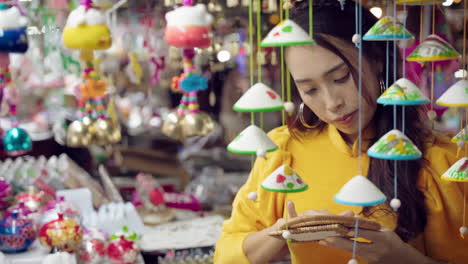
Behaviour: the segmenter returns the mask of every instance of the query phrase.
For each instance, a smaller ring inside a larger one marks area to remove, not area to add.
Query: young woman
[[[369,244],[360,243],[357,252],[360,261],[370,263],[468,263],[468,239],[461,238],[459,232],[463,215],[463,184],[442,181],[440,177],[457,159],[455,148],[446,137],[432,133],[424,124],[424,115],[419,107],[406,107],[406,134],[425,155],[420,161],[398,162],[398,195],[402,204],[397,214],[386,204],[368,208],[358,208],[341,205],[333,201],[333,197],[347,181],[358,174],[358,149],[357,145],[358,125],[358,50],[351,41],[355,28],[355,5],[348,0],[344,11],[340,10],[338,1],[316,1],[314,5],[314,33],[315,45],[287,47],[286,52],[286,63],[296,85],[294,91],[297,111],[286,127],[279,127],[268,134],[281,149],[268,155],[266,159],[258,159],[247,182],[240,190],[233,204],[232,217],[225,222],[222,235],[216,247],[215,263],[267,263],[290,254],[293,263],[346,263],[351,258],[352,242],[342,238],[329,238],[313,243],[288,243],[268,235],[269,231],[275,230],[284,222],[284,218],[298,215],[329,214],[361,215],[380,223],[386,228],[380,231],[361,231],[359,235],[373,241]],[[385,69],[385,42],[363,42],[363,154],[363,173],[389,197],[393,197],[393,161],[381,160],[370,158],[365,154],[368,147],[393,128],[393,107],[377,105],[376,100],[385,87],[384,83],[387,69],[392,83],[394,78],[392,63]],[[284,164],[290,165],[309,185],[308,190],[298,193],[273,193],[260,188],[261,182],[277,168]],[[308,27],[307,1],[301,1],[292,11],[292,18],[307,31]],[[377,20],[371,13],[363,9],[363,33],[367,31]],[[247,198],[249,192],[257,192],[259,199],[255,202]],[[391,63],[397,54],[391,54]]]

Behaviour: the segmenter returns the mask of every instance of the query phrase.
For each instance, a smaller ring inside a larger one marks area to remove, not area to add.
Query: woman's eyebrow
[[[346,63],[344,62],[342,62],[335,66],[334,66],[328,70],[322,75],[325,76],[326,76],[340,69],[344,66],[346,66]],[[311,81],[313,80],[309,78],[306,78],[302,79],[298,79],[294,81],[299,84],[304,83],[306,83]]]

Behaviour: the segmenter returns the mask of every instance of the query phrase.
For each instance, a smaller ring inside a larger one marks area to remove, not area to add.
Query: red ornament
[[[278,175],[277,176],[276,181],[277,183],[281,183],[285,181],[286,179],[286,177],[280,174]]]
[[[276,97],[277,97],[275,93],[268,91],[267,92],[267,93],[270,97],[272,99],[276,99]]]

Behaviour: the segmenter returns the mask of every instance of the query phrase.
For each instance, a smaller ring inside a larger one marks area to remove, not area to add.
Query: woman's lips
[[[341,118],[335,120],[336,123],[343,125],[349,125],[351,123],[355,116],[357,112],[358,111],[355,111],[351,113],[346,115]]]

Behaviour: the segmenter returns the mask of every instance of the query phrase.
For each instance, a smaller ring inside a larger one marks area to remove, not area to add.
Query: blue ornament
[[[12,215],[6,217],[0,221],[0,251],[7,253],[17,253],[26,251],[30,247],[34,241],[36,237],[36,233],[34,228],[34,224],[33,220],[26,218],[21,218],[16,210]]]
[[[26,32],[26,27],[22,27],[15,29],[8,29],[1,31],[4,33],[0,35],[0,52],[11,53],[9,52],[16,53],[25,53],[28,48],[28,40]]]
[[[7,131],[5,135],[3,140],[4,148],[8,155],[16,156],[24,154],[32,149],[32,142],[30,137],[24,129],[16,127],[13,127]]]
[[[197,74],[193,74],[183,79],[180,83],[180,87],[182,91],[187,93],[192,92],[196,92],[200,91],[205,90],[208,88],[208,83],[206,78],[201,76]]]

